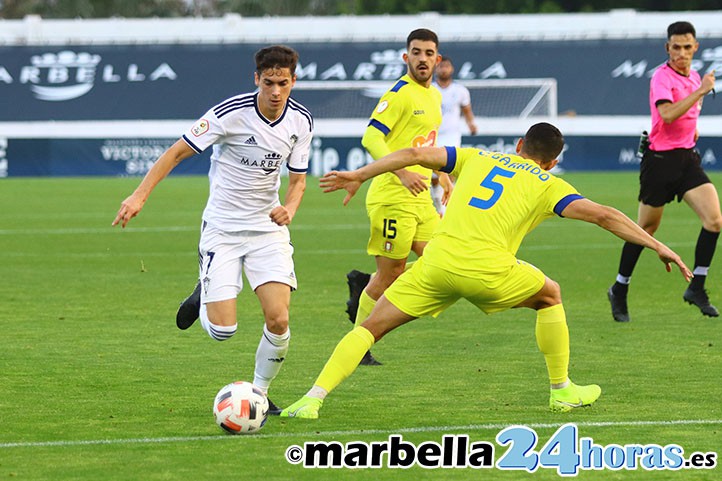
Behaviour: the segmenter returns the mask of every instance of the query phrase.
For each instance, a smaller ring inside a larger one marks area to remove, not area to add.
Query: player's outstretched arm
[[[134,192],[122,202],[116,217],[111,225],[114,226],[120,223],[124,229],[128,222],[140,212],[151,192],[160,181],[167,176],[178,163],[196,153],[186,142],[180,139],[160,156],[146,175]]]
[[[617,209],[596,203],[582,197],[570,203],[562,212],[563,217],[581,220],[595,224],[614,234],[623,240],[643,246],[653,250],[657,253],[661,261],[665,264],[667,271],[671,271],[671,263],[676,264],[684,278],[688,281],[693,277],[692,273],[677,254],[665,245],[650,235],[628,217]]]
[[[387,155],[376,161],[353,171],[344,172],[332,171],[324,175],[320,180],[320,186],[326,193],[338,190],[345,190],[349,193],[344,200],[344,206],[353,197],[362,183],[371,178],[383,173],[395,171],[413,165],[420,165],[438,171],[446,165],[447,155],[446,148],[424,147],[422,148],[409,148],[400,150]]]

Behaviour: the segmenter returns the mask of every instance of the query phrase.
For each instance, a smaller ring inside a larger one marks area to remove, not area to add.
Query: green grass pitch
[[[580,434],[599,444],[680,444],[686,452],[722,450],[722,320],[705,318],[681,300],[685,285],[678,272],[667,273],[651,251],[643,254],[634,277],[630,297],[631,324],[613,322],[605,292],[615,277],[622,242],[599,228],[571,220],[551,219],[531,233],[518,254],[561,284],[571,335],[571,375],[578,383],[600,383],[604,394],[592,408],[557,416],[547,411],[548,393],[545,366],[534,340],[534,312],[519,309],[488,317],[462,301],[436,319],[423,318],[392,333],[373,349],[383,367],[361,367],[327,399],[318,421],[269,419],[262,432],[253,436],[227,436],[213,423],[212,402],[218,388],[233,380],[252,380],[254,356],[263,321],[256,298],[246,290],[240,295],[239,330],[234,338],[221,344],[210,339],[197,324],[187,331],[178,331],[173,323],[177,305],[191,290],[196,279],[198,227],[207,192],[206,177],[172,177],[159,184],[142,213],[124,230],[110,227],[120,202],[136,187],[139,178],[5,179],[0,186],[0,479],[37,480],[136,480],[501,479],[557,479],[556,471],[542,468],[533,474],[486,469],[305,469],[284,460],[287,447],[309,441],[382,441],[397,433],[412,443],[439,442],[444,434],[468,434],[472,441],[494,441],[502,426],[518,424],[534,427],[543,443],[563,422],[578,423]],[[365,253],[367,221],[361,195],[344,208],[341,193],[323,195],[310,177],[306,197],[291,227],[299,289],[291,297],[292,344],[285,364],[270,393],[279,405],[288,405],[308,390],[336,343],[351,328],[344,312],[347,291],[344,274],[352,269],[373,270],[373,261]],[[615,206],[635,218],[637,181],[635,173],[571,173],[564,176],[590,199]],[[699,223],[687,205],[668,205],[658,236],[692,264]],[[579,479],[722,480],[722,467],[714,470],[580,472]],[[707,282],[713,302],[722,307],[720,253]],[[722,174],[712,178],[720,186]]]

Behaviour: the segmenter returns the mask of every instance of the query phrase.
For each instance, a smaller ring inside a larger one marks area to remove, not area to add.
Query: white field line
[[[439,432],[460,434],[466,434],[470,431],[502,430],[511,424],[470,424],[472,425],[414,427],[406,428],[338,431],[314,431],[291,433],[256,434],[250,437],[225,435],[143,438],[51,441],[31,442],[16,442],[0,443],[0,449],[19,448],[60,447],[69,447],[93,445],[122,445],[218,441],[238,439],[277,439],[294,438],[317,439],[329,438],[341,436],[351,436],[355,437],[382,434],[425,433]],[[602,427],[671,426],[686,425],[691,426],[722,425],[722,419],[716,420],[681,420],[659,421],[612,421],[582,422],[574,423],[579,427]],[[565,423],[532,423],[524,425],[533,429],[551,429],[559,427]]]
[[[35,229],[0,229],[0,235],[64,235],[87,234],[117,234],[118,232],[139,233],[183,232],[200,232],[199,226],[169,226],[147,227],[128,227],[124,229],[118,227],[112,228],[109,223],[107,227],[85,228],[51,228],[43,229],[39,228]],[[309,225],[299,224],[291,227],[291,231],[298,230],[354,230],[359,229],[368,230],[368,224],[341,224]]]
[[[153,258],[172,257],[176,258],[185,257],[197,259],[198,253],[191,250],[182,253],[174,252],[135,252],[117,251],[95,252],[79,253],[81,252],[60,252],[56,251],[36,252],[22,252],[4,251],[0,250],[0,258],[52,257],[56,259],[59,255],[65,258],[109,258],[126,257],[143,259],[148,258]],[[347,249],[315,249],[311,250],[303,249],[301,256],[322,255],[338,255],[361,254],[366,255],[366,249],[354,248]]]

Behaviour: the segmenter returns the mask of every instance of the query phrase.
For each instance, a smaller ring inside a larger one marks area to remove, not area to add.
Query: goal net
[[[523,118],[540,116],[553,118],[557,116],[557,84],[554,78],[537,78],[535,79],[493,79],[458,81],[469,89],[473,113],[477,117]],[[295,84],[293,96],[307,107],[316,118],[340,118],[349,119],[368,118],[382,94],[392,86],[394,82],[384,81],[301,81]]]

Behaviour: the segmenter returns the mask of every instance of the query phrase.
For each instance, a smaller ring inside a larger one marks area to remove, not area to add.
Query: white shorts
[[[288,285],[293,289],[297,288],[293,259],[293,247],[290,241],[290,235],[287,229],[271,232],[228,232],[206,225],[202,230],[199,244],[200,278],[203,288],[201,292],[201,302],[204,303],[235,299],[243,288],[243,271],[253,290],[264,283],[277,282]]]

